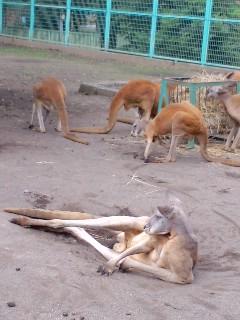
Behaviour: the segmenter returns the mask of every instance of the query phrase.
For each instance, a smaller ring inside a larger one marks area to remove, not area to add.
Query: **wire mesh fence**
[[[128,1],[120,0],[0,0],[0,34],[4,35],[63,44],[65,45],[90,47],[99,49],[147,56],[151,57],[193,62],[205,65],[214,65],[240,68],[240,0],[234,0],[164,0],[134,0]]]

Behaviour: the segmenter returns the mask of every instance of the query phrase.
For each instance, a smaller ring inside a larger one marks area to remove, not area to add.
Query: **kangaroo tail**
[[[197,136],[200,146],[200,152],[202,156],[206,161],[211,162],[219,163],[230,166],[236,167],[240,167],[240,162],[236,160],[226,159],[212,157],[208,154],[207,147],[207,142],[208,140],[207,135],[207,131],[204,131],[204,132],[198,135]]]
[[[111,103],[109,112],[108,121],[107,125],[103,127],[90,127],[74,128],[69,131],[74,132],[93,133],[104,134],[109,133],[113,128],[115,125],[117,121],[117,115],[120,109],[123,105],[124,104],[124,100],[121,96],[121,89],[114,97]]]
[[[19,215],[35,218],[50,220],[52,219],[71,220],[77,220],[92,219],[98,217],[88,213],[78,212],[65,211],[55,210],[35,209],[25,208],[5,208],[4,211],[9,213],[13,213]]]

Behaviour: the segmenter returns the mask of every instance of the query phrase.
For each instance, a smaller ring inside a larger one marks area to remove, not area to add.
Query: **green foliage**
[[[109,36],[109,49],[148,55],[150,50],[151,40],[154,40],[154,55],[176,59],[183,59],[195,61],[200,61],[203,41],[204,21],[207,0],[158,0],[156,31],[154,39],[151,39],[152,17],[154,0],[112,0],[112,7]],[[240,52],[239,48],[240,36],[240,0],[213,0],[212,17],[210,28],[207,62],[240,66]],[[69,33],[76,34],[80,44],[85,42],[83,34],[93,35],[96,40],[95,46],[104,47],[106,41],[105,36],[106,14],[107,0],[71,0],[70,25]],[[64,37],[67,0],[36,0],[34,28],[43,30],[51,39],[51,33],[59,34],[59,43]],[[27,32],[30,24],[29,14],[30,10],[30,0],[3,0],[11,5],[3,4],[3,17],[8,7],[6,26],[12,33],[21,34],[21,28]],[[78,44],[76,39],[70,43]],[[224,19],[231,19],[227,23]]]
[[[157,28],[155,38],[155,55],[176,58],[199,61],[201,57],[201,52],[204,23],[203,19],[205,14],[206,4],[206,0],[160,0],[158,6],[158,11]],[[210,35],[208,57],[210,62],[236,65],[240,65],[240,55],[239,44],[240,24],[235,23],[229,24],[223,22],[216,24],[212,23],[211,31]],[[117,49],[134,52],[149,53],[151,20],[143,16],[139,17],[119,14],[115,21],[115,25],[117,18],[119,27],[114,29],[117,34],[118,41],[116,41]],[[212,14],[214,18],[240,19],[240,8],[238,0],[223,1],[221,0],[213,0]],[[130,10],[134,8],[132,11],[151,12],[152,8],[152,1],[137,0],[129,1],[113,1],[113,8],[120,10]],[[198,17],[199,20],[181,18],[181,16]],[[168,17],[176,15],[176,18]]]

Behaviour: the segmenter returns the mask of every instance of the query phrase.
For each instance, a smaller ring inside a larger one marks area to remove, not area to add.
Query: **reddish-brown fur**
[[[231,72],[226,75],[225,78],[231,80],[235,80],[240,81],[240,71],[233,71],[235,72]]]
[[[199,142],[200,146],[200,152],[204,159],[211,162],[216,162],[232,166],[240,166],[240,162],[232,160],[218,158],[214,158],[209,155],[207,151],[207,147],[208,137],[207,128],[202,115],[199,109],[189,103],[185,101],[181,103],[175,103],[171,104],[165,108],[152,120],[146,125],[145,132],[145,136],[148,144],[147,145],[144,156],[147,163],[148,161],[148,156],[149,148],[155,136],[164,135],[171,133],[172,137],[171,146],[167,158],[154,161],[152,162],[172,162],[176,160],[176,149],[178,137],[185,136],[192,136],[196,137]]]
[[[97,127],[93,128],[89,127],[83,128],[75,128],[70,130],[74,132],[97,133],[106,133],[110,132],[115,125],[117,121],[117,116],[119,111],[123,106],[126,111],[132,108],[139,108],[143,114],[143,118],[148,119],[153,118],[157,113],[158,105],[160,90],[160,84],[156,83],[146,80],[134,80],[130,81],[120,89],[114,97],[111,103],[109,111],[108,122],[105,127]],[[169,85],[169,92],[175,89],[175,85]],[[127,123],[131,123],[131,121],[121,120],[123,122]]]
[[[50,112],[51,109],[55,109],[57,111],[58,117],[61,122],[62,129],[64,134],[64,138],[80,143],[84,144],[88,144],[88,142],[83,141],[73,134],[71,132],[70,134],[68,115],[66,108],[65,101],[67,93],[64,84],[60,81],[54,78],[50,77],[40,82],[33,86],[33,90],[34,104],[33,108],[37,107],[38,108],[43,108]]]

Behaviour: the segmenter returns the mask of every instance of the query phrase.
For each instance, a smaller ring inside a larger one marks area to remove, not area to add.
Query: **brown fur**
[[[165,108],[152,120],[150,120],[148,124],[145,124],[145,135],[147,142],[146,149],[144,155],[145,162],[148,162],[149,149],[154,137],[164,135],[171,133],[172,135],[172,139],[170,149],[167,158],[152,161],[154,162],[172,162],[176,161],[176,148],[179,137],[186,136],[195,137],[198,139],[200,146],[200,152],[204,159],[210,162],[216,162],[231,166],[240,166],[240,162],[232,160],[211,157],[207,151],[207,147],[208,137],[207,128],[200,110],[188,102],[184,101],[185,102],[171,104]],[[140,120],[135,130],[139,130],[139,126],[143,125],[143,120]]]
[[[88,144],[88,142],[83,141],[75,135],[70,132],[69,125],[68,114],[66,109],[65,100],[67,94],[65,87],[62,82],[54,78],[50,77],[40,82],[33,86],[33,96],[34,100],[33,105],[33,110],[30,128],[34,127],[33,126],[33,119],[36,108],[37,110],[40,128],[40,132],[46,132],[42,115],[42,109],[46,110],[47,114],[53,109],[57,110],[58,118],[58,124],[57,131],[61,131],[61,127],[62,127],[64,138],[80,143],[84,144]]]
[[[143,118],[148,119],[153,118],[157,113],[158,105],[160,90],[160,84],[156,83],[146,80],[134,80],[130,81],[120,89],[114,97],[111,103],[109,111],[108,122],[105,127],[97,127],[93,128],[89,127],[83,128],[75,128],[70,131],[77,132],[94,133],[98,133],[102,134],[110,132],[113,128],[118,120],[117,115],[120,109],[124,106],[124,109],[127,111],[132,108],[139,108],[143,114]],[[132,123],[134,122],[122,118],[118,121],[126,123]],[[169,92],[175,89],[175,85],[169,85]]]
[[[224,106],[227,113],[232,120],[233,126],[228,136],[224,149],[228,151],[232,151],[235,152],[239,141],[240,139],[240,94],[231,95],[230,91],[231,87],[235,85],[233,84],[229,84],[225,86],[214,86],[209,88],[207,92],[207,98],[215,98],[222,102]],[[240,71],[239,73],[239,81],[240,79]],[[232,141],[233,138],[233,143]]]
[[[227,79],[231,80],[235,80],[240,81],[240,71],[234,71],[229,73],[224,77]]]
[[[67,218],[66,212],[34,209],[7,209],[4,211],[26,215],[12,219],[12,222],[25,227],[34,226],[53,228],[62,228],[79,239],[84,240],[90,244],[108,260],[106,264],[100,267],[99,271],[103,274],[110,274],[117,269],[120,264],[122,269],[134,269],[148,273],[162,280],[182,284],[191,283],[193,279],[193,275],[192,270],[197,260],[197,243],[194,235],[188,225],[187,219],[180,207],[171,204],[166,207],[159,207],[156,213],[150,218],[146,216],[138,217],[118,216],[104,217],[92,219],[92,214],[87,218],[88,214],[76,213],[79,220],[58,220],[63,217]],[[118,242],[114,245],[113,250],[105,247],[98,242],[82,228],[90,228],[96,230],[107,229],[116,234]],[[161,227],[162,218],[167,222],[168,227]],[[38,218],[49,219],[56,218],[52,220],[44,220],[28,218],[27,216]],[[153,222],[154,219],[159,219],[159,214],[163,217],[157,222]],[[70,219],[73,217],[68,212]]]

